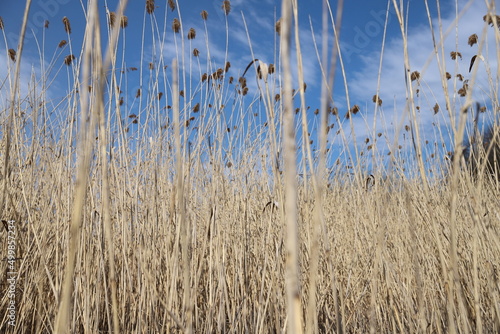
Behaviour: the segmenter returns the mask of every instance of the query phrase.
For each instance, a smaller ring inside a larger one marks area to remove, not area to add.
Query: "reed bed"
[[[173,39],[177,48],[175,58],[157,52],[150,62],[143,51],[141,69],[133,68],[124,63],[125,44],[119,41],[133,23],[127,18],[124,0],[115,12],[106,11],[108,27],[100,27],[98,1],[88,1],[87,34],[79,55],[72,43],[70,19],[61,20],[69,39],[56,48],[66,48],[50,60],[41,78],[32,77],[26,97],[16,88],[22,52],[9,62],[8,83],[0,87],[1,95],[12,94],[11,105],[0,112],[2,177],[2,241],[14,237],[16,247],[12,255],[3,241],[0,270],[6,278],[2,280],[0,331],[20,333],[303,333],[495,333],[500,331],[500,189],[498,181],[480,159],[474,167],[482,172],[471,175],[461,154],[471,102],[472,79],[458,119],[450,112],[450,134],[456,153],[427,161],[414,101],[407,107],[416,144],[407,151],[388,140],[391,155],[378,151],[376,141],[352,150],[346,134],[351,130],[360,106],[350,104],[344,117],[330,102],[334,75],[329,69],[339,67],[344,75],[341,52],[331,64],[325,56],[321,61],[323,76],[321,119],[347,120],[337,134],[340,156],[335,158],[327,143],[328,126],[318,127],[319,154],[313,158],[307,127],[312,116],[306,110],[299,39],[292,48],[287,44],[294,36],[293,16],[297,20],[297,1],[283,0],[284,15],[276,26],[277,39],[276,65],[256,60],[247,67],[249,75],[229,78],[228,51],[218,65],[210,60],[209,32],[183,26],[180,3],[170,0],[165,6],[177,16],[162,28],[156,21],[162,16],[153,0],[146,0],[144,11],[154,35]],[[68,76],[67,96],[55,105],[47,100],[54,67]],[[325,31],[334,29],[338,41],[342,1],[324,18]],[[297,51],[299,83],[292,92],[290,56]],[[405,16],[400,2],[388,1],[395,7],[406,49]],[[229,35],[228,16],[233,14],[230,1],[223,1],[220,9]],[[128,74],[140,70],[140,86],[127,85]],[[193,49],[190,41],[206,37],[206,50]],[[10,295],[9,273],[16,268],[15,293]],[[498,23],[491,14],[484,21],[498,31]],[[10,323],[8,306],[15,304],[15,324]],[[408,91],[419,74],[409,70]],[[446,70],[441,71],[444,90],[448,95]],[[489,144],[497,152],[498,144],[490,133]],[[493,108],[498,107],[498,95],[491,94]],[[375,94],[373,104],[382,106],[382,98]],[[106,51],[99,48],[107,31]],[[202,11],[201,20],[210,20],[209,12]],[[436,58],[443,56],[436,44]],[[164,48],[160,37],[157,50]],[[258,84],[249,88],[247,80]],[[497,161],[488,157],[489,166]]]

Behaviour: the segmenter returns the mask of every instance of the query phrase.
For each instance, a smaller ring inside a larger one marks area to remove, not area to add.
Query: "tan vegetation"
[[[100,50],[101,34],[97,24],[98,3],[89,4],[87,32],[81,54],[61,50],[49,66],[60,66],[74,81],[64,99],[56,106],[47,101],[50,86],[32,76],[26,96],[19,96],[21,51],[5,47],[10,58],[8,83],[0,88],[12,95],[11,104],[0,113],[1,220],[0,272],[8,274],[10,262],[6,256],[7,221],[15,221],[16,326],[9,328],[6,310],[11,300],[6,293],[0,296],[0,330],[21,333],[284,333],[500,333],[500,182],[491,168],[500,163],[489,155],[475,166],[475,175],[468,174],[461,152],[474,78],[456,91],[467,99],[449,134],[455,148],[453,158],[423,162],[424,147],[414,146],[409,154],[391,138],[389,152],[376,149],[387,135],[379,131],[350,153],[341,120],[353,125],[365,112],[358,104],[349,105],[344,118],[331,100],[328,63],[324,63],[323,106],[307,111],[299,41],[292,47],[287,43],[298,34],[292,23],[297,1],[283,0],[284,6],[290,6],[275,26],[281,48],[275,65],[253,60],[246,74],[228,77],[236,62],[226,59],[203,70],[198,59],[210,56],[210,51],[190,47],[176,58],[144,60],[139,71],[150,72],[154,83],[142,82],[128,93],[121,84],[136,68],[120,64],[118,40],[133,23],[124,15],[124,1],[109,17],[107,50]],[[162,32],[187,44],[208,36],[208,30],[182,32],[181,19],[169,20]],[[416,112],[421,108],[413,102],[409,125],[403,123],[399,130],[421,142]],[[348,158],[331,163],[326,139],[335,134]],[[307,132],[308,117],[323,117],[317,140]],[[407,67],[408,93],[425,75]],[[291,53],[298,52],[298,82],[292,92]],[[229,35],[227,16],[237,15],[227,0],[219,6]],[[48,52],[71,45],[69,20],[64,16],[63,23],[68,37]],[[302,144],[296,150],[294,116],[302,122]],[[461,52],[436,49],[437,57],[461,60]],[[377,89],[366,96],[374,108],[382,108],[382,100]],[[147,0],[144,9],[153,21],[157,6],[167,6]],[[445,107],[431,100],[428,108],[430,114],[444,114]],[[370,173],[366,168],[369,160],[391,162]],[[314,160],[310,148],[314,139],[320,143],[320,157]],[[484,24],[498,26],[498,16],[488,12]],[[475,35],[463,43],[482,44],[485,36]],[[184,10],[180,2],[168,0],[170,10]],[[444,88],[452,76],[442,68],[441,79]],[[499,151],[492,135],[485,150]],[[298,175],[295,154],[308,173]],[[406,28],[403,13],[397,13],[403,35]],[[6,279],[0,280],[1,291],[8,288]],[[248,108],[243,99],[263,108]],[[211,18],[205,10],[200,15],[205,22]],[[433,168],[435,177],[428,177],[426,167]],[[1,33],[8,29],[0,18]],[[143,109],[125,108],[140,103]],[[498,96],[491,96],[494,105],[498,106]],[[266,118],[262,125],[256,116]],[[301,105],[296,110],[292,99]]]

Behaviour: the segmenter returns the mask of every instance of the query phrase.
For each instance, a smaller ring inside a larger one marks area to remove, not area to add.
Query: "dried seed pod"
[[[115,27],[114,26],[116,19],[116,14],[114,12],[110,12],[109,15],[109,24],[111,27]]]
[[[378,104],[378,106],[381,106],[382,104],[382,98],[381,100],[377,94],[375,94],[372,99],[373,102]]]
[[[227,15],[230,13],[231,9],[231,5],[229,0],[224,0],[222,6],[223,12],[224,12],[226,16]]]
[[[194,28],[190,28],[190,29],[187,36],[188,40],[195,39],[196,37],[196,30]]]
[[[224,72],[225,72],[227,73],[229,69],[231,66],[231,65],[229,61],[227,61],[225,65],[225,67]]]
[[[13,49],[9,49],[8,52],[8,54],[11,60],[14,62],[16,61],[16,51]]]
[[[137,89],[136,95],[136,99],[137,98],[141,96],[141,89],[139,89],[141,88]]]
[[[281,19],[279,19],[275,24],[275,30],[278,35],[280,35],[281,31]]]
[[[437,114],[439,111],[439,104],[438,106],[437,102],[433,108],[434,114]]]
[[[197,103],[193,108],[193,112],[196,113],[200,110],[200,103]]]
[[[360,111],[360,107],[359,106],[355,104],[351,109],[350,111],[354,114],[356,114]]]
[[[162,91],[161,93],[160,91],[158,94],[158,100],[162,100],[161,99],[163,95]]]
[[[206,21],[208,17],[208,15],[207,11],[203,10],[201,13],[201,15],[202,19]]]
[[[274,64],[270,63],[272,64],[269,64],[268,68],[268,72],[269,74],[273,74],[275,72],[275,68]]]
[[[168,4],[172,12],[173,11],[174,11],[176,7],[176,4],[174,0],[168,0]]]
[[[452,51],[451,53],[450,51],[450,56],[452,60],[456,60],[457,56],[461,58],[459,59],[462,59],[462,56],[460,52],[456,51]]]
[[[128,17],[126,16],[122,16],[120,22],[120,27],[122,28],[126,28],[128,25]]]
[[[154,0],[147,0],[146,3],[146,10],[148,14],[152,14],[154,12],[155,8],[155,4]]]
[[[64,16],[62,20],[63,24],[64,24],[64,28],[66,33],[71,34],[71,28],[69,19],[65,16]]]
[[[473,35],[469,36],[468,41],[468,45],[472,46],[471,47],[475,44],[477,44],[478,40],[478,35],[476,34],[471,34]]]
[[[156,67],[154,65],[151,61],[149,64],[149,69],[152,70]]]
[[[67,56],[66,56],[64,60],[64,63],[69,66],[75,58],[76,57],[72,54]]]
[[[410,77],[412,82],[413,81],[414,81],[419,79],[420,77],[420,73],[417,71],[413,71],[415,72],[412,72]]]
[[[172,29],[175,33],[179,33],[179,32],[181,25],[179,20],[177,19],[179,18],[174,18],[172,25]]]
[[[446,79],[449,80],[450,80],[452,76],[451,75],[449,72],[446,72]]]
[[[196,48],[194,48],[193,51],[193,56],[198,57],[199,55],[199,50]]]
[[[0,30],[3,30],[4,28],[4,23],[2,17],[0,17]]]
[[[44,23],[44,28],[48,28],[47,29],[49,28],[49,23],[51,23],[47,20],[45,20]]]

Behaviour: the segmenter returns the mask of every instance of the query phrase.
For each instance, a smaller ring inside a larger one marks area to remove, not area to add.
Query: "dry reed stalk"
[[[185,315],[186,333],[192,333],[193,318],[192,320],[193,307],[191,299],[190,274],[190,259],[189,250],[191,242],[190,235],[191,231],[188,220],[186,220],[185,206],[184,179],[181,135],[180,132],[179,93],[178,74],[178,66],[175,58],[172,63],[172,82],[173,104],[173,115],[174,131],[175,149],[176,171],[176,211],[177,215],[176,224],[180,225],[180,232],[181,236],[180,240],[182,253],[181,252],[183,273],[182,274],[183,280],[183,302],[182,304]]]
[[[59,299],[59,306],[55,322],[54,329],[55,333],[67,333],[70,329],[70,320],[73,289],[73,282],[76,263],[76,257],[80,243],[81,227],[87,187],[88,173],[90,165],[90,158],[94,136],[91,133],[96,123],[95,114],[89,110],[88,98],[88,94],[87,90],[82,90],[80,102],[81,108],[81,126],[79,130],[79,136],[78,140],[79,154],[77,161],[77,166],[76,185],[74,193],[73,205],[71,216],[67,262],[65,268],[63,281]],[[83,86],[88,86],[88,79],[90,76],[92,64],[95,59],[95,55],[93,51],[95,40],[95,25],[97,21],[94,10],[90,10],[88,21],[86,28],[82,77]],[[96,1],[91,1],[90,8],[96,5]]]
[[[31,0],[27,0],[23,17],[17,50],[18,62],[17,60],[14,76],[14,83],[10,95],[10,104],[6,130],[4,135],[5,137],[5,147],[2,174],[2,189],[0,197],[0,211],[3,215],[5,204],[5,195],[10,192],[7,188],[9,183],[9,178],[10,170],[9,163],[12,131],[14,123],[14,116],[17,105],[19,102],[17,94],[20,80],[20,74],[21,58],[23,50],[27,24],[29,13],[31,6]]]
[[[290,59],[291,56],[290,37],[292,19],[291,15],[292,7],[292,0],[282,0],[282,13],[280,34],[281,48],[281,57],[283,72],[283,137],[284,177],[284,209],[283,222],[286,227],[286,270],[285,274],[287,301],[288,331],[294,334],[303,332],[299,274],[299,249],[297,205],[296,162],[294,120],[292,90],[291,68]]]

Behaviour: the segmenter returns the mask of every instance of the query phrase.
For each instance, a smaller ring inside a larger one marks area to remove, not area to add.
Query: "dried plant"
[[[45,20],[44,23],[44,28],[48,29],[49,27],[49,22],[50,24],[49,20]]]
[[[281,33],[281,19],[279,19],[275,24],[275,30],[278,35],[282,34]]]
[[[146,3],[146,10],[148,14],[152,14],[154,11],[156,7],[155,6],[155,1],[153,0],[147,0]]]
[[[71,34],[71,28],[69,19],[65,16],[64,16],[62,20],[64,27],[66,33]]]
[[[69,66],[75,58],[76,57],[72,54],[71,54],[67,56],[66,56],[64,60],[64,63]]]
[[[194,57],[198,57],[199,55],[199,50],[196,48],[194,48],[193,51],[193,55]]]
[[[190,28],[190,29],[187,36],[188,40],[195,39],[196,37],[196,30],[194,28]]]
[[[437,114],[439,111],[439,107],[438,103],[436,103],[433,108],[434,114]]]
[[[67,43],[67,41],[65,40],[61,40],[58,45],[59,49],[60,48],[64,47]]]
[[[174,0],[168,0],[168,6],[169,6],[171,11],[174,11],[176,7],[176,4]]]
[[[181,26],[180,22],[178,18],[174,18],[172,25],[172,29],[175,33],[179,33]]]
[[[494,26],[496,22],[497,27],[500,27],[500,15],[493,15],[488,13],[484,16],[483,17],[483,21],[487,23],[492,26]]]
[[[206,21],[208,17],[208,14],[206,10],[203,10],[201,13],[201,15],[202,19]]]
[[[229,69],[231,66],[231,65],[229,61],[227,61],[225,65],[225,67],[224,72],[225,72],[227,73]]]
[[[111,27],[115,27],[114,26],[116,19],[116,14],[114,12],[110,12],[109,15],[109,23]]]
[[[193,108],[193,112],[195,113],[199,112],[200,108],[200,103],[197,103]]]
[[[461,58],[459,59],[462,59],[462,57],[461,53],[456,51],[452,51],[451,53],[450,51],[450,56],[452,60],[456,60],[457,56]]]
[[[382,104],[382,98],[381,100],[377,94],[375,94],[372,98],[372,100],[373,102],[378,104],[380,107]]]
[[[413,81],[414,81],[419,79],[420,77],[420,73],[417,71],[413,71],[415,72],[412,72],[410,77],[412,82]]]
[[[120,22],[120,27],[122,28],[126,28],[128,25],[128,17],[126,16],[122,16]]]
[[[8,52],[8,54],[11,60],[15,62],[16,60],[16,51],[13,49],[9,49]]]
[[[231,9],[231,5],[229,0],[224,0],[222,6],[223,12],[224,12],[226,16],[227,15],[230,13]]]
[[[476,34],[471,34],[473,35],[469,36],[468,41],[468,45],[472,46],[471,47],[476,44],[477,44],[478,40],[478,35]]]
[[[0,30],[3,30],[4,28],[4,23],[2,18],[0,15]]]
[[[448,72],[447,71],[445,75],[447,80],[450,80],[452,77],[450,73]]]

